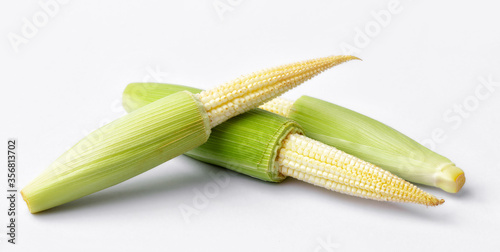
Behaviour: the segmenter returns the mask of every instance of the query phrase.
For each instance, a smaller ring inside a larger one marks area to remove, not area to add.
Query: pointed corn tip
[[[443,199],[439,199],[435,198],[430,202],[429,206],[438,206],[444,203],[446,201]]]
[[[357,60],[364,61],[360,58],[355,56],[349,55],[341,55],[346,58],[346,61],[351,60]]]
[[[437,206],[441,205],[446,201],[443,199],[439,199],[436,197],[432,195],[428,194],[429,196],[430,197],[426,197],[423,201],[417,203],[422,204],[428,206]]]
[[[328,60],[331,65],[332,63],[332,66],[338,65],[348,61],[354,60],[358,60],[362,61],[363,60],[355,56],[349,55],[333,55],[327,57],[316,59],[319,60]]]
[[[249,75],[242,76],[234,80],[209,90],[204,91],[197,95],[206,110],[210,120],[211,127],[214,127],[230,118],[254,108],[274,98],[299,85],[326,70],[342,63],[358,58],[354,56],[342,55],[340,56],[332,56],[297,62],[268,69],[255,72]]]

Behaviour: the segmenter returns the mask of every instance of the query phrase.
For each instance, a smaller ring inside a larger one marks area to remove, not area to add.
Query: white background
[[[466,172],[467,181],[462,191],[454,195],[429,187],[421,188],[447,200],[444,205],[437,207],[376,202],[343,195],[290,179],[280,184],[266,183],[181,156],[124,183],[37,215],[31,215],[23,201],[18,202],[18,245],[6,244],[6,199],[0,200],[0,251],[7,251],[148,251],[240,251],[400,251],[470,251],[477,248],[491,251],[499,247],[500,175],[500,59],[499,4],[495,1],[338,1],[329,0],[287,1],[212,0],[197,1],[71,1],[57,4],[58,8],[49,13],[35,1],[1,1],[0,10],[1,155],[0,188],[6,188],[6,138],[15,136],[19,144],[19,187],[24,186],[61,154],[89,132],[125,113],[120,106],[121,92],[128,83],[139,81],[169,82],[207,88],[262,68],[312,58],[344,53],[343,47],[364,60],[339,65],[284,96],[294,99],[305,93],[358,111],[388,124],[451,159]],[[230,182],[191,217],[184,217],[179,208],[193,205],[197,192],[212,184],[211,172],[222,172],[230,177]],[[37,31],[23,35],[24,18],[31,21],[36,18]],[[497,82],[488,92],[481,79]],[[381,21],[376,16],[389,11],[391,17]],[[11,43],[13,36],[23,37],[22,44]],[[465,112],[460,114],[453,110],[460,105]]]

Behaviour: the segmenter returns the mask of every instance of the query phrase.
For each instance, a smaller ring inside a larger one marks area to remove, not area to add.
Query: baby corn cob
[[[447,158],[436,153],[387,125],[356,112],[331,103],[307,96],[303,96],[294,102],[278,98],[261,106],[261,108],[286,116],[296,121],[303,126],[309,137],[336,147],[348,153],[379,166],[384,169],[389,171],[400,177],[412,182],[438,187],[447,192],[456,193],[461,189],[465,182],[465,176],[463,171]]]
[[[313,77],[326,69],[355,58],[351,56],[332,56],[287,65],[262,71],[243,77],[214,89],[196,95],[186,91],[175,93],[143,107],[93,132],[65,153],[23,189],[21,193],[29,208],[30,212],[35,213],[60,205],[117,184],[148,170],[172,158],[203,144],[210,134],[211,128],[232,117],[245,112],[277,96]]]
[[[307,136],[337,148],[387,170],[400,177],[412,182],[438,187],[447,192],[456,193],[461,189],[465,182],[464,172],[448,159],[432,151],[392,128],[382,123],[351,110],[331,103],[307,96],[303,96],[294,102],[279,97],[259,106],[263,109],[295,120],[304,128]],[[167,95],[173,91],[189,89],[193,94],[202,90],[179,85],[152,83],[132,83],[127,88],[124,94],[124,108],[138,108]]]
[[[198,96],[204,107],[210,119],[210,124],[212,128],[219,124],[236,115],[240,114],[258,106],[271,99],[306,81],[325,70],[343,62],[358,58],[351,56],[333,56],[276,67],[269,70],[264,70],[245,76],[239,78],[210,90],[201,92]]]
[[[280,182],[288,176],[335,191],[365,198],[383,201],[408,202],[432,206],[440,205],[444,202],[396,176],[375,166],[327,145],[303,136],[303,129],[293,120],[259,109],[254,109],[246,113],[235,117],[213,128],[209,140],[201,146],[184,154],[199,160],[217,165],[263,180],[273,182]],[[136,84],[130,84],[125,91],[123,98],[125,108],[130,112],[143,106],[152,101],[137,94],[144,94],[149,93],[149,99],[160,94],[155,87],[146,92],[143,86]],[[160,93],[167,96],[169,92],[177,92],[178,86],[169,86]],[[189,89],[194,92],[197,90]]]
[[[439,200],[435,197],[419,189],[415,186],[391,173],[337,149],[299,134],[289,134],[285,139],[283,145],[280,149],[277,162],[279,166],[280,173],[303,181],[335,191],[355,196],[383,201],[389,201],[415,203],[431,206],[436,206],[444,203],[444,200]]]

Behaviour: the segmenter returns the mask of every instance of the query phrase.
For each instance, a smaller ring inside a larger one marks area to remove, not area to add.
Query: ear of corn
[[[323,71],[341,63],[358,58],[353,56],[330,56],[281,66],[259,71],[249,75],[243,76],[213,89],[203,91],[197,95],[204,106],[210,120],[211,128],[219,124],[236,115],[243,113],[260,105],[310,79]]]
[[[388,201],[414,203],[430,206],[436,206],[445,202],[419,189],[415,186],[396,176],[382,169],[353,156],[345,153],[335,148],[301,135],[297,134],[289,134],[284,141],[279,153],[278,162],[282,174],[296,178],[321,187],[347,194],[360,197],[383,201]]]
[[[213,128],[209,140],[201,146],[185,153],[186,155],[204,162],[221,166],[268,182],[281,182],[285,177],[278,170],[275,160],[277,156],[278,148],[285,137],[292,132],[297,133],[302,131],[299,125],[294,121],[260,109],[254,109],[237,116]],[[157,100],[162,97],[184,90],[188,90],[196,94],[203,90],[179,85],[167,85],[155,83],[132,83],[127,86],[123,94],[123,105],[127,111],[131,112]]]
[[[459,191],[465,182],[464,172],[458,168],[448,159],[432,151],[389,126],[356,112],[331,103],[307,96],[303,96],[295,101],[289,112],[289,118],[295,120],[301,125],[310,137],[338,148],[348,153],[377,165],[407,180],[418,183],[438,187],[448,192],[455,193]]]
[[[93,132],[79,142],[55,161],[40,175],[22,190],[22,194],[32,214],[76,199],[124,181],[204,143],[208,138],[210,131],[208,117],[199,112],[204,109],[191,93],[184,91],[173,94],[135,111]]]
[[[245,112],[293,88],[330,67],[355,58],[350,56],[332,56],[291,64],[262,71],[242,77],[214,89],[194,95],[186,91],[176,93],[158,100],[95,131],[64,154],[39,176],[20,191],[31,212],[33,213],[57,206],[119,183],[150,169],[176,156],[186,152],[204,143],[208,138],[211,128],[234,116]]]
[[[346,153],[304,136],[301,127],[292,120],[259,109],[255,109],[233,118],[212,129],[212,133],[208,141],[201,146],[190,151],[185,154],[198,160],[217,165],[266,181],[279,182],[288,176],[335,191],[360,197],[383,201],[407,202],[435,206],[444,202],[417,188],[413,185],[390,173]],[[123,96],[126,109],[130,112],[152,101],[151,96],[147,98],[147,92],[141,92],[144,86],[138,82],[127,86]],[[167,89],[156,88],[150,92],[165,95],[185,88],[179,85],[169,85]]]
[[[402,178],[412,182],[438,187],[450,193],[455,193],[459,191],[465,182],[464,172],[458,168],[448,159],[432,151],[392,128],[382,123],[346,108],[324,101],[307,96],[303,96],[294,102],[279,98],[277,98],[260,106],[261,108],[297,121],[304,129],[307,136],[337,148],[389,171]],[[179,85],[152,83],[134,83],[127,86],[123,96],[124,106],[130,107],[128,111],[138,108],[169,94],[173,91],[177,91],[189,89],[193,92],[200,92],[201,90]]]

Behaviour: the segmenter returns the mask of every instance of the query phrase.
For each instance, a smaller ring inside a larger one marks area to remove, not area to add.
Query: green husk
[[[194,94],[201,92],[203,90],[186,86],[170,84],[151,83],[131,83],[125,88],[122,98],[122,104],[126,111],[130,112],[147,105],[164,97],[181,91],[188,91]]]
[[[450,193],[455,193],[459,191],[465,182],[465,177],[463,171],[455,166],[450,160],[432,151],[389,126],[356,112],[328,102],[302,95],[293,105],[288,117],[298,122],[304,128],[306,136],[335,147],[359,158],[377,165],[406,180],[417,183],[438,187]],[[198,93],[202,90],[179,85],[152,83],[132,83],[127,86],[123,96],[123,105],[129,111],[136,109],[176,91],[187,90]]]
[[[294,121],[258,108],[253,110],[237,116],[213,128],[210,137],[206,143],[192,150],[185,153],[186,155],[207,163],[221,166],[265,181],[274,182],[281,182],[285,177],[278,172],[278,168],[275,163],[277,152],[281,145],[282,140],[290,133],[302,133],[300,126]],[[130,112],[140,108],[157,99],[166,95],[187,89],[186,87],[177,85],[165,86],[158,84],[150,83],[146,86],[138,83],[128,85],[123,96],[123,104],[127,111]],[[199,92],[202,90],[192,88],[187,88],[193,93]]]
[[[36,213],[79,198],[119,183],[146,171],[168,160],[202,144],[207,140],[210,133],[209,120],[200,102],[194,98],[192,93],[184,91],[170,95],[141,108],[93,132],[66,152],[21,191],[31,213]]]
[[[297,121],[304,128],[307,136],[333,146],[359,158],[379,166],[402,178],[412,182],[438,187],[448,192],[455,193],[459,191],[465,181],[464,173],[448,159],[434,152],[387,125],[351,110],[322,100],[307,96],[303,96],[295,101],[287,117]]]
[[[277,164],[275,165],[276,156],[283,140],[289,133],[301,133],[302,131],[296,122],[270,112],[259,109],[255,109],[235,117],[223,123],[212,129],[212,133],[208,141],[204,144],[186,153],[186,155],[208,163],[221,166],[265,181],[274,182],[281,182],[285,177],[279,173]]]

